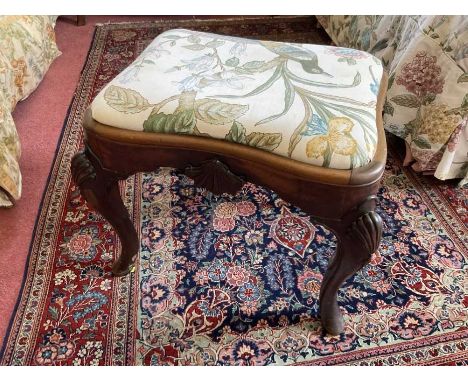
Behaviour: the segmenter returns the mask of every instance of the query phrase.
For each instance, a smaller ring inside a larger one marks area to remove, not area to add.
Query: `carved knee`
[[[379,214],[374,211],[368,211],[360,216],[352,222],[348,230],[348,234],[352,237],[353,241],[362,246],[369,255],[375,252],[379,246],[382,234],[382,220]]]
[[[79,187],[86,182],[90,180],[96,180],[96,171],[92,163],[87,156],[85,152],[80,152],[73,157],[71,163],[71,169],[74,182]]]

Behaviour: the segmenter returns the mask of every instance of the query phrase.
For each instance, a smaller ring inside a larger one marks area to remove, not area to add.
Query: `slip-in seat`
[[[377,95],[382,74],[382,65],[374,56],[357,50],[328,46],[285,43],[245,39],[180,29],[161,33],[135,61],[107,85],[94,100],[91,107],[93,119],[103,124],[117,128],[155,133],[170,133],[212,137],[251,146],[313,165],[338,169],[349,169],[363,166],[369,163],[375,154],[377,139],[376,113]]]

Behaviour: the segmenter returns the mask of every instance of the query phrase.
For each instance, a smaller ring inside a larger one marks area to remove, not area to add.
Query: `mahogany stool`
[[[322,326],[331,334],[342,333],[344,325],[337,301],[337,291],[344,281],[363,267],[378,248],[382,230],[382,220],[375,211],[376,196],[386,160],[386,144],[382,121],[382,111],[387,83],[387,77],[379,60],[365,52],[339,47],[260,41],[179,29],[160,34],[133,63],[106,86],[94,100],[85,117],[85,150],[72,159],[72,174],[84,198],[110,222],[120,238],[123,252],[113,265],[113,274],[119,277],[128,273],[139,251],[139,239],[120,196],[117,182],[137,172],[153,171],[159,167],[178,168],[194,180],[196,186],[205,188],[216,194],[235,193],[247,181],[272,189],[281,197],[308,212],[313,220],[334,232],[338,241],[337,250],[322,281],[319,304]]]

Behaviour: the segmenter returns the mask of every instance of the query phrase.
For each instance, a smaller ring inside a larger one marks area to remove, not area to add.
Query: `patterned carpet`
[[[340,336],[324,336],[317,318],[317,301],[320,282],[335,247],[334,236],[322,227],[313,225],[306,214],[280,199],[273,192],[248,183],[237,195],[218,197],[194,187],[192,181],[170,169],[136,175],[122,184],[121,192],[141,236],[141,251],[135,273],[117,279],[109,277],[112,261],[120,246],[110,225],[88,207],[71,181],[69,166],[71,158],[82,146],[81,122],[87,105],[102,87],[133,60],[158,33],[176,26],[221,33],[292,41],[326,43],[326,39],[314,29],[313,19],[303,17],[273,18],[145,23],[108,24],[97,26],[95,37],[72,104],[38,218],[22,292],[2,352],[1,364],[6,365],[299,365],[357,364],[362,365],[467,364],[468,352],[467,237],[467,190],[422,177],[403,167],[396,141],[390,138],[389,157],[380,192],[378,210],[384,221],[384,235],[379,252],[373,255],[371,263],[342,287],[339,297],[346,323],[346,333]]]

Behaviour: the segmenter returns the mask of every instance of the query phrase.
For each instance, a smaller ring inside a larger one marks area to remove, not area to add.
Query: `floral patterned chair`
[[[282,197],[308,212],[315,221],[328,227],[338,236],[338,247],[322,283],[320,295],[320,313],[323,326],[331,334],[343,332],[343,323],[337,301],[337,291],[342,283],[366,264],[379,244],[383,222],[375,211],[375,197],[386,160],[386,147],[381,116],[387,79],[379,60],[367,53],[348,49],[346,53],[352,53],[357,65],[350,66],[342,60],[343,48],[252,40],[185,30],[172,30],[161,34],[152,42],[136,61],[107,85],[95,98],[85,118],[86,151],[76,155],[71,164],[74,178],[86,200],[107,218],[119,235],[122,245],[122,254],[113,266],[113,273],[119,277],[128,273],[138,253],[139,243],[136,231],[120,198],[117,181],[139,171],[150,171],[163,166],[181,169],[199,185],[217,194],[237,192],[245,181],[250,181],[274,190]],[[214,221],[228,230],[232,221]]]

